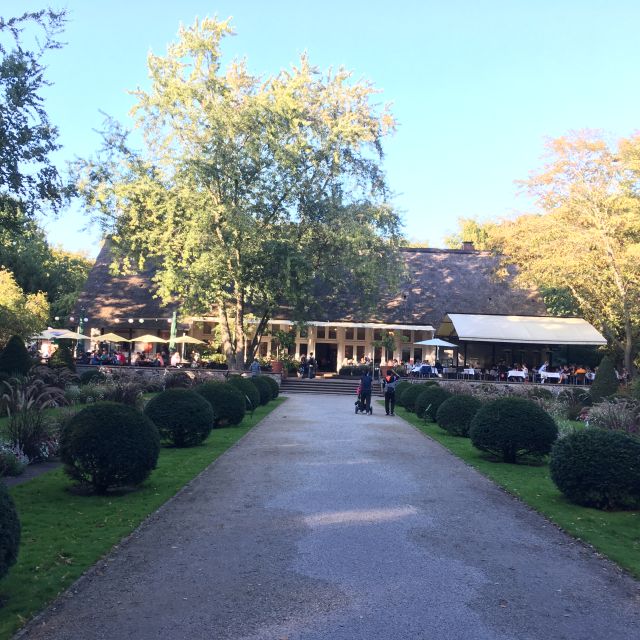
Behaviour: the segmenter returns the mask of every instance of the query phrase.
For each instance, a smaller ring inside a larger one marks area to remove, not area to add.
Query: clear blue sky
[[[291,0],[180,0],[67,0],[70,19],[64,38],[68,46],[48,55],[48,77],[55,85],[47,91],[47,110],[60,131],[64,151],[56,156],[62,167],[68,158],[90,155],[100,143],[94,129],[101,125],[100,109],[124,122],[132,100],[126,91],[147,84],[146,52],[165,53],[166,44],[175,39],[179,23],[191,24],[195,16],[232,16],[237,35],[223,44],[226,57],[245,56],[253,73],[272,74],[296,61],[301,52],[307,51],[313,63],[323,68],[343,65],[383,90],[380,100],[391,102],[400,126],[395,136],[387,141],[385,167],[398,209],[402,212],[408,237],[442,247],[442,237],[455,229],[457,217],[496,218],[527,210],[530,204],[513,183],[541,165],[544,138],[559,136],[573,129],[603,129],[615,138],[629,135],[639,128],[640,74],[640,4],[635,0],[472,0],[446,1],[330,0],[308,3]],[[82,232],[82,213],[72,212],[46,224],[52,242],[95,254],[99,239],[97,231]],[[31,0],[3,0],[0,13],[7,17],[44,6]]]

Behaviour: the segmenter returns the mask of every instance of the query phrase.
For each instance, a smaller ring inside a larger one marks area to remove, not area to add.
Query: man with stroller
[[[395,387],[400,379],[393,369],[394,368],[389,368],[383,380],[383,385],[385,392],[384,394],[386,415],[394,416],[395,400]]]
[[[364,409],[366,414],[372,414],[371,404],[372,388],[372,381],[371,374],[368,368],[367,368],[361,377],[360,382],[360,396],[361,400],[364,405]]]

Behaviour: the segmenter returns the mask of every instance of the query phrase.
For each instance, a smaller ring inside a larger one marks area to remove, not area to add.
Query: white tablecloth
[[[476,372],[475,369],[464,369],[463,372],[464,376],[465,375],[475,376]]]
[[[556,372],[550,372],[544,371],[539,373],[540,377],[543,382],[547,379],[555,379],[559,380],[561,376],[561,374]]]
[[[526,378],[525,373],[524,371],[514,370],[510,370],[507,375],[507,379],[511,377],[518,377],[524,379]]]

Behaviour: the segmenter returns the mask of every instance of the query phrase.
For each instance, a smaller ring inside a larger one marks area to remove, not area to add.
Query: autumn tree
[[[25,340],[41,331],[46,326],[49,314],[49,307],[46,297],[43,293],[25,294],[16,282],[11,272],[0,268],[0,349],[14,335],[18,335]]]
[[[151,89],[136,91],[137,103],[132,113],[143,140],[141,152],[133,152],[122,127],[111,122],[105,133],[105,150],[95,159],[78,163],[78,189],[111,235],[115,257],[121,269],[136,268],[153,259],[159,294],[164,301],[178,298],[185,313],[214,313],[220,319],[224,349],[230,364],[241,367],[245,355],[251,359],[273,313],[283,306],[293,318],[307,318],[320,308],[326,313],[347,292],[372,305],[378,296],[379,272],[398,272],[395,248],[399,241],[399,218],[386,202],[387,188],[381,166],[383,138],[396,126],[388,110],[374,105],[376,90],[365,82],[354,82],[346,70],[319,72],[304,55],[297,66],[265,79],[250,74],[243,60],[222,68],[220,43],[232,31],[229,22],[206,19],[180,31],[178,41],[170,45],[166,56],[148,56]],[[258,318],[255,330],[247,333],[245,318],[250,311]]]
[[[492,221],[480,222],[473,218],[467,218],[461,217],[457,219],[458,231],[445,237],[444,242],[446,247],[452,249],[459,249],[463,242],[472,242],[476,250],[491,250],[495,248],[495,244],[492,238],[492,235],[497,223]]]

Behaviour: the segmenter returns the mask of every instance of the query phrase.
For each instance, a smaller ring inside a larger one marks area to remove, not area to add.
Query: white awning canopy
[[[585,345],[605,345],[607,341],[595,328],[582,318],[569,318],[503,315],[457,314],[450,313],[445,316],[435,335],[445,338],[457,338],[461,341],[542,344]]]

